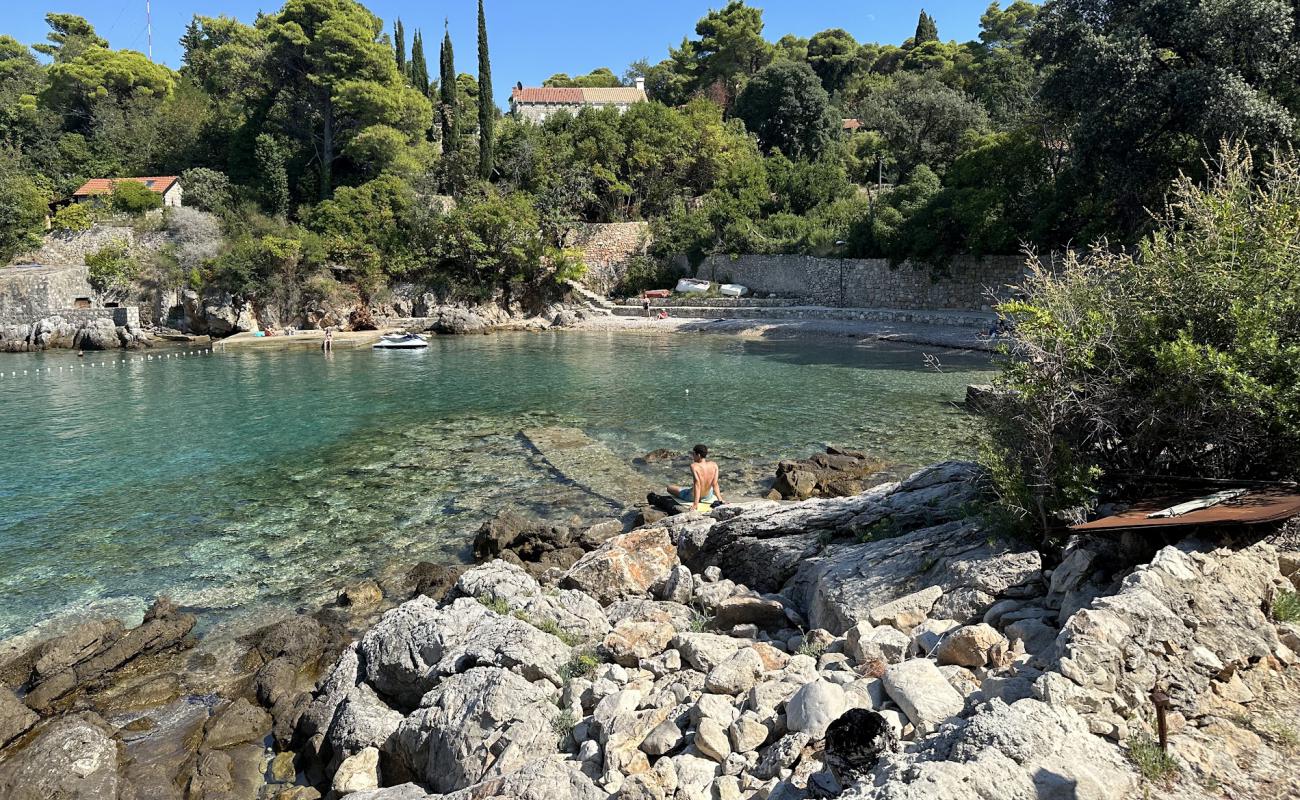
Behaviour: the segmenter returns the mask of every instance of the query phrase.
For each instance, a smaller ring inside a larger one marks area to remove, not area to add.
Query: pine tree
[[[440,118],[444,153],[454,151],[458,143],[458,133],[457,84],[452,43],[447,25],[445,21],[445,34],[440,53]]]
[[[919,17],[916,30],[913,41],[914,46],[918,46],[924,43],[934,41],[939,41],[939,35],[935,19],[922,10]]]
[[[412,85],[428,97],[430,93],[430,83],[427,63],[425,58],[421,31],[417,29],[413,37],[409,70]]]
[[[407,62],[405,44],[405,36],[404,27],[399,17],[394,24],[394,41],[396,62],[398,69],[404,76],[408,75]]]
[[[483,0],[478,1],[478,50],[479,72],[478,84],[479,142],[479,171],[481,179],[490,180],[494,164],[494,137],[495,105],[492,94],[491,70]]]

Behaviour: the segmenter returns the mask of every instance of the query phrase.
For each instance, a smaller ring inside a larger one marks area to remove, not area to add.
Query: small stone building
[[[647,100],[643,78],[638,78],[635,87],[583,88],[527,87],[517,84],[511,96],[511,112],[517,117],[530,120],[540,124],[553,114],[563,111],[575,114],[584,107],[599,108],[614,107],[622,114],[633,105]]]
[[[73,309],[90,309],[97,305],[95,295],[88,279],[88,268],[84,266],[55,266],[31,264],[0,268],[0,324],[8,325],[33,323],[41,319],[62,314]]]
[[[183,189],[177,176],[152,176],[150,177],[128,177],[93,179],[86,182],[72,196],[73,201],[79,203],[90,201],[100,196],[111,194],[116,184],[123,182],[133,182],[142,184],[147,188],[162,196],[164,207],[181,207],[183,202]]]

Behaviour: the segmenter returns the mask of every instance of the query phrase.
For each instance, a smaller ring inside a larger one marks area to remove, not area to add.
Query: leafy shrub
[[[128,295],[133,283],[140,273],[140,265],[128,246],[123,241],[113,241],[86,257],[90,282],[93,288],[109,301],[120,301]]]
[[[45,217],[48,212],[48,193],[41,189],[33,180],[0,159],[0,263],[6,262],[18,252],[40,246]]]
[[[481,595],[476,598],[478,602],[490,610],[500,615],[509,615],[511,610],[508,604],[503,598],[485,595]]]
[[[65,232],[79,232],[87,230],[93,226],[94,216],[88,204],[74,203],[59,209],[52,217],[52,226],[54,230]]]
[[[119,181],[114,184],[113,189],[109,197],[109,204],[114,210],[129,214],[142,214],[153,209],[161,208],[163,204],[162,195],[135,181]]]
[[[1100,479],[1141,484],[1161,475],[1276,479],[1300,473],[1300,259],[1295,258],[1295,243],[1300,240],[1300,166],[1292,156],[1276,157],[1256,183],[1249,155],[1228,146],[1215,174],[1204,189],[1182,179],[1158,228],[1134,253],[1096,248],[1084,256],[1068,255],[1058,270],[1035,262],[1022,299],[1001,306],[1015,321],[1012,350],[998,382],[1009,398],[989,419],[989,443],[984,457],[1003,505],[1045,531],[1097,494]]]
[[[1141,734],[1128,741],[1128,755],[1140,773],[1147,781],[1164,784],[1171,782],[1178,775],[1179,769],[1177,762],[1160,748],[1159,744],[1148,735]]]
[[[1272,617],[1279,622],[1300,622],[1300,594],[1294,591],[1283,590],[1278,593],[1272,604]]]
[[[226,213],[232,208],[234,196],[230,180],[224,173],[206,168],[199,167],[188,169],[181,173],[180,180],[183,190],[184,203],[189,207],[216,214]]]
[[[600,660],[594,653],[587,651],[577,655],[559,669],[561,680],[566,682],[574,678],[590,676],[600,664]]]

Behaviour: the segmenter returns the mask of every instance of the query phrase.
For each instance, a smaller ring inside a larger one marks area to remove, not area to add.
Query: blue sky
[[[629,62],[644,57],[656,61],[666,56],[667,47],[692,34],[695,22],[711,8],[725,6],[725,0],[643,0],[639,2],[584,0],[541,2],[534,0],[486,0],[495,92],[504,109],[515,81],[534,86],[556,72],[579,74],[607,65],[620,75]],[[753,0],[752,4],[763,8],[767,37],[772,41],[789,32],[805,37],[829,27],[844,27],[860,41],[899,43],[912,34],[922,6],[936,18],[942,38],[964,41],[978,35],[978,19],[989,0],[930,0],[926,2],[892,2],[885,0]],[[145,0],[12,0],[0,26],[0,31],[27,43],[43,40],[46,30],[43,18],[47,10],[84,15],[115,48],[146,49]],[[475,73],[476,0],[371,0],[365,4],[390,26],[400,16],[409,34],[419,27],[426,31],[426,55],[436,69],[437,45],[444,17],[449,18],[459,71]],[[177,42],[192,14],[229,15],[251,22],[259,10],[274,11],[281,5],[278,0],[152,0],[155,58],[173,67],[180,67],[180,49]]]

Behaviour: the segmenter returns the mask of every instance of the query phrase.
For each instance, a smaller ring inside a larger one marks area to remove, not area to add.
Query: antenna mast
[[[151,5],[151,0],[145,0],[146,4],[147,39],[148,56],[150,61],[153,62],[152,43]]]

